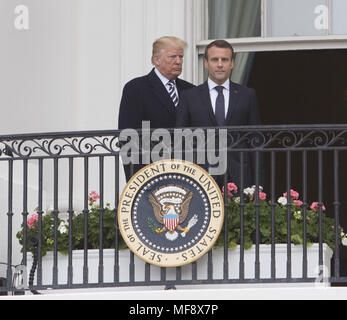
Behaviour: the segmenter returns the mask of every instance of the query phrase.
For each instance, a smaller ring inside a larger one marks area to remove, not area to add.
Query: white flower
[[[298,220],[302,220],[302,216],[301,211],[295,211],[294,213],[294,217]]]
[[[342,245],[347,246],[347,239],[345,236],[342,240]]]
[[[235,197],[234,200],[234,202],[239,204],[240,202],[240,197]]]
[[[286,197],[281,197],[276,201],[279,203],[284,206],[287,204],[287,200]]]
[[[58,227],[58,231],[62,234],[67,232],[67,228],[68,224],[67,222],[62,221]]]
[[[254,194],[255,189],[251,187],[247,187],[249,188],[244,189],[243,193],[244,191],[244,195],[245,194],[250,196]]]

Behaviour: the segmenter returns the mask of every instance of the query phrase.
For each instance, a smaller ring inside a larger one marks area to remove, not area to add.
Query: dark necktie
[[[217,90],[218,94],[216,100],[215,111],[215,115],[217,122],[219,126],[223,126],[225,121],[225,104],[223,92],[224,87],[222,86],[216,86],[215,89]]]
[[[175,106],[176,108],[178,104],[178,101],[179,103],[178,97],[175,90],[175,84],[173,80],[171,80],[168,82],[169,88],[169,94]]]

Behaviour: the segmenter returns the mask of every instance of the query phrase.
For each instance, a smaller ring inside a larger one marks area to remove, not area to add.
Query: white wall
[[[0,99],[1,120],[0,134],[68,130],[73,129],[73,120],[76,116],[75,110],[71,108],[73,91],[72,76],[72,22],[70,0],[62,0],[58,2],[54,0],[25,0],[21,1],[1,0],[0,5],[0,86],[1,90]],[[26,5],[29,10],[29,30],[17,30],[13,24],[18,15],[13,11],[18,4]]]
[[[74,74],[75,91],[74,89],[75,107],[77,116],[74,120],[75,130],[107,129],[116,129],[118,121],[118,110],[124,84],[133,78],[147,74],[152,68],[151,62],[152,44],[156,39],[164,35],[174,35],[188,41],[188,49],[186,53],[182,78],[193,82],[196,68],[195,43],[204,36],[205,25],[201,22],[205,19],[205,0],[106,0],[76,0],[72,9],[75,29]],[[91,190],[98,190],[97,177],[92,175]],[[123,171],[121,169],[121,190],[124,185]],[[104,169],[111,172],[112,168],[106,166]]]
[[[161,35],[175,35],[186,40],[189,45],[186,55],[183,78],[189,81],[194,81],[194,43],[202,38],[201,31],[205,28],[200,24],[203,17],[205,0],[70,0],[22,0],[18,2],[11,0],[1,0],[0,5],[0,70],[0,84],[1,88],[0,103],[1,112],[6,121],[2,121],[0,134],[74,130],[109,129],[116,128],[118,108],[123,85],[132,78],[148,73],[151,68],[150,59],[152,42]],[[14,11],[17,5],[26,5],[29,13],[29,30],[17,30],[13,24],[18,15]]]
[[[152,43],[159,37],[165,35],[174,35],[185,39],[189,45],[186,55],[182,77],[189,81],[194,81],[194,46],[196,42],[197,34],[195,13],[200,13],[204,4],[204,0],[178,0],[174,1],[166,0],[105,0],[101,1],[93,0],[78,0],[75,9],[78,13],[77,32],[79,36],[77,70],[77,102],[79,119],[78,124],[78,129],[87,130],[91,128],[98,129],[108,129],[117,128],[118,108],[124,84],[131,79],[148,73],[152,69],[151,60]]]
[[[152,68],[150,60],[152,43],[157,38],[164,35],[174,35],[185,39],[189,46],[186,53],[183,78],[189,81],[195,81],[196,60],[195,55],[195,43],[203,38],[206,27],[204,23],[206,0],[24,0],[0,0],[0,109],[1,119],[0,134],[30,133],[106,129],[117,129],[118,108],[124,84],[132,78],[148,73]],[[20,164],[14,167],[14,176],[18,177],[14,186],[14,248],[13,263],[20,263],[17,240],[15,236],[22,219],[22,170]],[[67,161],[62,161],[59,167],[59,211],[64,212],[67,208],[68,173],[67,168]],[[1,201],[0,206],[0,220],[1,248],[0,261],[7,261],[7,233],[7,201]],[[44,210],[53,206],[53,174],[51,161],[46,161],[45,165],[44,180]],[[31,214],[37,205],[37,163],[33,162],[29,169],[30,185],[28,210]],[[76,207],[80,207],[83,199],[83,166],[76,161],[74,189]],[[28,10],[28,30],[17,30],[14,23],[20,14],[14,12],[17,5],[24,5]],[[106,171],[114,167],[113,163],[105,162],[105,201],[112,201],[113,181]],[[98,190],[98,170],[97,161],[91,161],[89,190]],[[0,167],[1,200],[7,199],[7,171],[5,164]],[[121,176],[121,189],[124,184],[124,177]]]

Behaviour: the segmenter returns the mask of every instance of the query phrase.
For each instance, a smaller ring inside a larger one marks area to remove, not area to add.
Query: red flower
[[[312,210],[316,212],[318,211],[319,207],[318,202],[313,202],[310,207],[311,209]],[[325,211],[326,209],[324,205],[322,203],[322,210]]]
[[[94,202],[98,200],[100,198],[97,192],[95,191],[91,191],[89,194],[89,198],[90,202]]]
[[[266,199],[266,193],[262,192],[259,192],[259,199],[264,200]]]
[[[299,197],[299,193],[294,190],[291,189],[290,192],[290,196],[293,201],[293,199],[297,200]],[[287,197],[287,193],[286,191],[283,195],[286,199]]]
[[[237,193],[238,187],[233,182],[229,182],[227,185],[228,196],[231,197],[235,196],[234,195],[233,192],[236,193]],[[222,190],[223,196],[224,194],[224,187],[223,185]]]
[[[294,205],[300,206],[304,203],[300,200],[294,200],[292,201],[296,204]]]
[[[34,227],[35,222],[38,220],[38,214],[36,213],[32,214],[27,220],[27,224],[30,229],[33,229]]]

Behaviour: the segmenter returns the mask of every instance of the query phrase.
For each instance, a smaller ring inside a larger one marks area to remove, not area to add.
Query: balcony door
[[[305,50],[293,51],[259,52],[255,53],[252,67],[249,73],[248,86],[256,89],[260,108],[262,123],[266,125],[307,124],[347,124],[347,49],[334,49],[332,50]],[[323,152],[323,200],[327,208],[326,213],[333,218],[334,210],[333,152]],[[347,151],[340,153],[339,166],[339,179],[340,223],[343,228],[347,230],[347,165]],[[308,178],[308,197],[309,204],[314,201],[318,201],[318,161],[317,152],[308,152],[307,174]],[[292,153],[292,159],[291,186],[301,194],[303,188],[302,155],[298,153]],[[284,153],[277,155],[276,164],[276,191],[286,190],[286,158]],[[341,247],[341,260],[347,260],[347,247]],[[270,172],[270,161],[266,161],[267,165],[267,171]],[[269,174],[266,185],[270,187],[270,179]],[[343,275],[347,275],[347,270],[341,270]],[[347,265],[344,261],[341,265]]]

